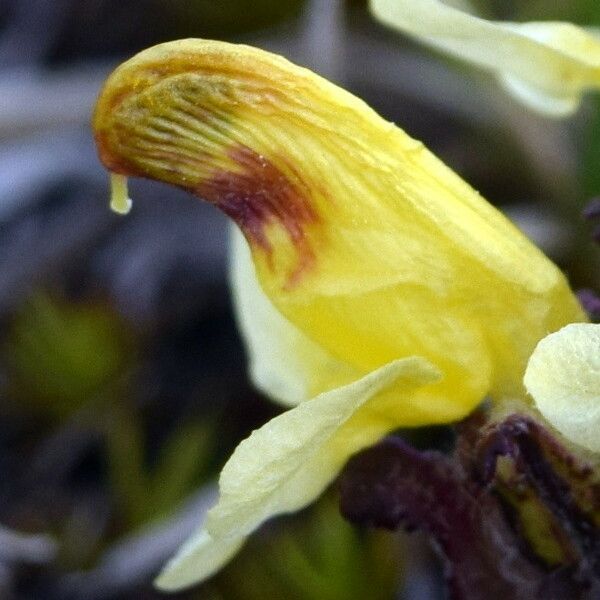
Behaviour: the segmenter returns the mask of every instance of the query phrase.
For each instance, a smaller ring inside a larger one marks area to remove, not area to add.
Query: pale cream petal
[[[182,546],[174,557],[170,560],[156,579],[154,583],[157,588],[166,591],[176,591],[186,588],[210,577],[226,564],[239,550],[245,541],[244,537],[220,539],[216,540],[212,538],[204,528],[197,532]]]
[[[530,358],[524,379],[525,386],[534,399],[540,411],[552,425],[568,439],[595,452],[600,452],[600,324],[571,324],[541,340]]]
[[[526,105],[540,113],[559,117],[572,115],[579,107],[581,100],[580,95],[574,95],[562,97],[552,96],[542,93],[535,87],[520,79],[508,74],[497,75],[498,82],[505,88],[505,90]]]
[[[371,0],[371,9],[374,15],[384,23],[418,39],[423,42],[495,73],[507,89],[532,108],[551,116],[566,116],[576,111],[585,90],[600,87],[600,40],[592,33],[568,23],[553,22],[533,23],[513,23],[488,21],[457,10],[438,0]]]
[[[397,388],[403,388],[408,399],[418,388],[438,380],[439,372],[424,359],[412,357],[393,362],[344,387],[323,394],[275,418],[240,444],[223,470],[220,480],[221,497],[217,505],[209,513],[206,526],[193,535],[166,566],[154,583],[158,588],[167,591],[176,591],[198,583],[210,577],[229,561],[242,546],[247,536],[269,517],[296,510],[313,501],[334,478],[350,455],[374,442],[394,425],[388,420],[389,408],[384,411],[386,417],[379,421],[373,419],[374,403],[395,401],[401,404],[405,399],[396,397]],[[393,386],[394,399],[387,396]]]
[[[314,500],[335,477],[349,456],[354,452],[374,442],[393,426],[391,421],[381,421],[376,427],[369,421],[364,428],[353,426],[351,435],[344,431],[344,426],[351,423],[353,417],[370,400],[379,401],[392,386],[399,405],[404,401],[400,389],[407,398],[419,388],[437,380],[440,374],[429,362],[417,357],[411,357],[390,363],[346,386],[327,392],[292,409],[272,420],[241,443],[222,471],[220,479],[220,501],[208,514],[206,528],[216,538],[232,536],[236,538],[247,535],[271,516],[297,510]],[[335,443],[338,436],[343,438],[343,444]]]
[[[252,258],[247,242],[239,230],[231,228],[231,259],[230,278],[237,321],[246,345],[251,379],[258,388],[272,399],[289,407],[325,391],[360,378],[360,373],[349,365],[335,359],[321,346],[310,339],[275,308],[258,283]]]

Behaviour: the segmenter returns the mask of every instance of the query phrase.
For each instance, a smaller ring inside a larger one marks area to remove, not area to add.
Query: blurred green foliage
[[[585,130],[584,134],[583,149],[584,147],[582,166],[582,184],[585,197],[590,197],[600,195],[600,99],[596,97],[589,101],[593,108],[590,121]]]
[[[583,132],[582,155],[580,164],[581,194],[581,210],[591,198],[600,196],[600,98],[596,96],[589,99],[590,111],[590,118]],[[591,225],[578,218],[577,236],[579,258],[584,257],[584,260],[578,260],[578,267],[584,272],[583,286],[600,288],[600,246],[591,240]]]
[[[216,430],[212,422],[188,421],[167,435],[156,452],[156,460],[149,461],[145,426],[140,411],[135,408],[130,398],[131,378],[135,368],[137,355],[135,338],[108,304],[71,302],[43,293],[39,293],[26,303],[11,325],[2,352],[7,368],[9,393],[15,410],[23,409],[48,418],[59,426],[76,419],[100,433],[106,450],[108,477],[119,512],[119,520],[129,529],[169,513],[200,484],[213,459]]]
[[[144,431],[137,415],[124,404],[113,406],[106,424],[105,436],[112,489],[120,509],[120,513],[130,528],[135,528],[153,520],[166,516],[197,487],[202,483],[202,476],[206,476],[214,451],[215,438],[217,431],[212,422],[192,422],[184,424],[173,432],[163,443],[154,465],[148,465]]]
[[[518,21],[555,20],[567,21],[588,26],[600,23],[600,3],[596,0],[578,0],[555,2],[547,0],[470,0],[477,13],[487,18],[493,18]]]
[[[132,350],[124,327],[115,314],[100,304],[72,304],[40,293],[27,302],[14,320],[2,350],[8,370],[9,394],[24,406],[30,406],[43,414],[64,418],[84,405],[100,399],[97,395],[116,380],[130,362]]]
[[[200,597],[215,600],[262,600],[266,598],[294,600],[391,600],[396,597],[402,565],[400,538],[388,532],[374,531],[361,531],[342,520],[334,495],[327,495],[316,504],[299,515],[276,520],[258,535],[252,537],[240,555],[204,589]]]
[[[174,21],[174,25],[182,35],[217,37],[222,38],[275,26],[284,21],[298,16],[306,0],[254,0],[250,2],[246,0],[229,0],[225,1],[205,0],[190,0],[175,2],[168,0],[155,0],[162,6],[161,10],[167,12]]]
[[[567,2],[548,2],[548,0],[528,0],[530,1],[518,3],[519,16],[524,20],[560,20],[572,22],[585,26],[600,25],[600,3],[596,0],[578,0]]]

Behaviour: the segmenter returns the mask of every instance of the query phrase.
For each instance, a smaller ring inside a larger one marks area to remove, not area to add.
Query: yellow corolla
[[[99,98],[93,122],[101,160],[113,174],[118,204],[126,202],[123,176],[142,176],[173,183],[210,202],[230,216],[243,234],[235,239],[233,279],[241,324],[246,334],[254,379],[269,395],[293,407],[242,441],[220,476],[220,501],[209,513],[204,528],[190,540],[157,580],[163,589],[177,589],[208,577],[233,555],[247,535],[272,515],[299,509],[314,499],[335,477],[349,456],[396,428],[460,420],[485,398],[526,397],[522,381],[528,358],[541,338],[569,323],[586,319],[560,271],[493,207],[419,143],[383,119],[360,100],[309,71],[258,49],[212,41],[184,40],[153,47],[122,65],[110,76]]]
[[[597,32],[585,30],[570,23],[558,22],[540,22],[518,23],[488,21],[463,12],[439,0],[369,0],[372,14],[383,23],[399,30],[429,45],[466,60],[495,74],[503,85],[519,99],[531,107],[545,114],[558,117],[572,114],[579,106],[582,94],[588,89],[600,89],[600,37]]]

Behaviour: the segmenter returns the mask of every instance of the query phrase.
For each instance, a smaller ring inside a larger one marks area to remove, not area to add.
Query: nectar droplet
[[[122,215],[128,214],[132,206],[132,200],[128,197],[127,178],[123,175],[111,173],[111,194],[110,207],[112,211]]]

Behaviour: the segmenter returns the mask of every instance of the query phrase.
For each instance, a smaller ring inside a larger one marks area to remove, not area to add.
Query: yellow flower
[[[371,12],[382,22],[432,46],[494,73],[502,84],[519,99],[534,109],[551,116],[566,116],[576,111],[586,90],[600,88],[600,37],[595,33],[564,22],[532,22],[526,23],[492,22],[471,15],[446,5],[441,0],[370,0]]]
[[[244,235],[235,239],[233,279],[240,319],[247,338],[253,377],[263,391],[292,407],[241,442],[220,476],[220,501],[209,513],[205,527],[187,543],[158,579],[161,589],[177,589],[209,577],[237,551],[246,537],[270,516],[299,509],[318,496],[352,455],[397,427],[452,422],[464,417],[485,398],[525,397],[522,379],[529,356],[541,338],[568,323],[585,319],[561,272],[510,223],[421,144],[381,118],[357,98],[307,70],[258,49],[212,41],[186,40],[153,47],[120,66],[109,78],[99,98],[93,121],[102,162],[114,173],[118,197],[127,198],[121,175],[143,176],[175,184],[212,203],[229,215]]]

